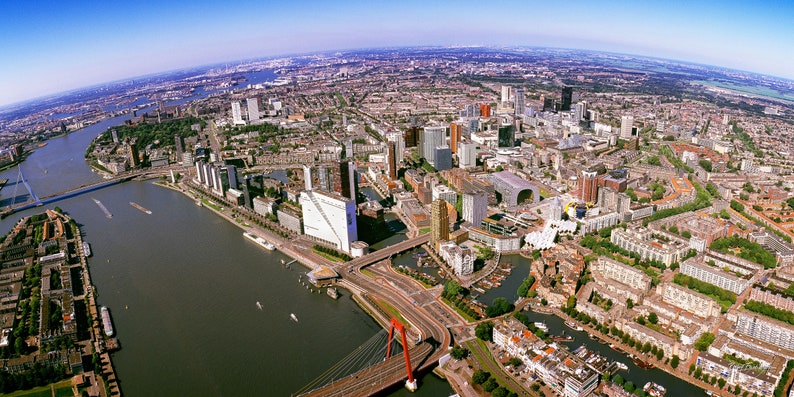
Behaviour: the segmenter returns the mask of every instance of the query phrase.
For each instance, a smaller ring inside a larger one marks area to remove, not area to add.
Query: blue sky
[[[682,60],[727,67],[794,79],[794,2],[773,0],[758,6],[746,1],[677,1],[532,1],[417,1],[413,0],[287,1],[161,1],[49,1],[2,1],[0,16],[0,106],[84,86],[185,67],[250,58],[314,51],[387,46],[440,45],[516,45],[561,47],[612,51]]]

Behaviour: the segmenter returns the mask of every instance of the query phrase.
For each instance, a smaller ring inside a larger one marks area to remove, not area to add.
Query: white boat
[[[259,310],[263,310],[263,308],[262,304],[258,301],[257,300],[256,305]]]
[[[627,365],[621,362],[615,362],[616,365],[618,369],[623,370],[628,370],[628,369]]]
[[[662,397],[666,394],[666,389],[660,385],[656,383],[652,382],[648,382],[644,385],[643,390],[649,395],[653,397]]]
[[[83,243],[82,241],[82,245],[84,256],[89,257],[92,255],[92,254],[89,243],[84,241]]]
[[[548,332],[548,328],[546,324],[543,322],[535,322],[534,325],[539,329],[540,329],[545,332]]]
[[[253,234],[249,232],[244,232],[243,235],[250,240],[256,243],[262,247],[270,251],[272,251],[276,249],[275,245],[260,237]]]
[[[584,329],[580,326],[574,322],[569,320],[570,321],[565,321],[565,323],[564,324],[570,328],[571,328],[577,331],[583,331]]]
[[[102,321],[105,334],[109,337],[113,336],[114,332],[110,316],[109,311],[106,307],[102,306],[100,309],[100,313]]]
[[[298,322],[298,320],[297,316],[293,313],[292,314],[291,312],[290,317],[293,321]]]

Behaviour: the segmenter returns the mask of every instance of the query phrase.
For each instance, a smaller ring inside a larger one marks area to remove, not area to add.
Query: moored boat
[[[84,241],[83,240],[82,245],[84,256],[89,257],[92,255],[92,254],[89,243]]]
[[[276,249],[275,245],[260,237],[253,234],[249,232],[244,232],[243,235],[250,240],[256,243],[262,247],[268,250],[272,251]]]
[[[109,308],[102,306],[100,309],[100,313],[102,320],[104,330],[105,334],[109,337],[113,336],[114,332],[112,322],[110,317]]]
[[[653,397],[662,397],[666,394],[666,389],[660,385],[656,383],[652,382],[647,382],[643,388],[644,391],[649,395]]]

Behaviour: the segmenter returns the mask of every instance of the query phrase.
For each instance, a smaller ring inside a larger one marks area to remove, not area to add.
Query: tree
[[[468,357],[469,353],[470,353],[468,349],[464,348],[460,345],[457,345],[453,347],[453,348],[450,352],[450,356],[456,360],[461,360],[467,357]]]
[[[508,364],[514,367],[515,367],[519,366],[523,364],[522,360],[516,357],[512,357],[508,362]]]
[[[673,355],[672,360],[671,358],[670,364],[673,369],[676,369],[680,363],[680,359],[677,355]]]
[[[714,333],[704,332],[698,339],[694,344],[694,349],[701,351],[705,351],[715,339]]]
[[[632,393],[635,389],[635,386],[632,381],[627,381],[623,386],[624,390],[628,392],[628,393]]]
[[[504,298],[500,297],[494,299],[492,304],[486,308],[486,317],[496,317],[512,311],[514,309],[514,305],[510,303]]]
[[[616,374],[612,380],[612,382],[616,384],[617,385],[622,386],[624,382],[624,380],[620,374]]]
[[[658,322],[658,317],[656,313],[651,311],[647,317],[647,320],[652,324],[657,324]]]
[[[567,298],[567,308],[571,309],[575,307],[576,305],[576,300],[575,296],[572,295]]]
[[[650,342],[646,342],[642,347],[642,351],[643,353],[647,353],[650,352],[652,348]]]
[[[725,378],[720,377],[717,381],[717,383],[720,389],[724,388],[727,382]]]
[[[483,384],[486,380],[490,378],[491,376],[490,372],[483,371],[480,369],[478,369],[473,373],[472,378],[472,382],[475,384]]]
[[[628,309],[632,309],[634,307],[634,303],[632,299],[630,298],[629,297],[626,301],[626,305]]]
[[[507,397],[509,393],[509,392],[505,387],[501,386],[498,387],[492,391],[492,397]]]
[[[483,388],[488,392],[492,392],[494,390],[499,387],[499,385],[497,381],[492,377],[490,377],[482,384]]]
[[[478,324],[475,328],[475,333],[476,337],[482,340],[487,341],[492,341],[492,337],[493,323],[489,321]]]
[[[659,349],[656,354],[656,356],[657,360],[661,361],[663,359],[664,355],[664,351],[661,349]]]

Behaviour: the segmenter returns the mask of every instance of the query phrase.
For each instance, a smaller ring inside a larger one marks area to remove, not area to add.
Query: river
[[[281,267],[282,254],[265,251],[242,237],[241,230],[179,193],[145,182],[128,182],[51,204],[62,208],[81,224],[85,239],[91,243],[94,256],[89,259],[90,274],[98,292],[98,304],[109,306],[123,348],[112,356],[125,396],[228,396],[261,395],[286,396],[300,389],[374,335],[381,328],[342,291],[342,297],[336,301],[323,294],[312,294],[296,281],[305,269],[294,264],[290,270]],[[53,140],[30,155],[21,167],[33,190],[39,197],[100,179],[82,159],[90,140],[124,118],[108,120]],[[446,396],[452,392],[448,384],[431,374],[421,376],[417,396]],[[5,206],[11,199],[15,188],[21,202],[28,198],[23,185],[16,186],[17,168],[0,173],[9,183],[0,192]],[[8,231],[18,219],[43,209],[31,209],[0,220],[0,229]],[[114,216],[109,220],[91,198],[100,200]],[[131,200],[152,211],[150,216],[129,205]],[[410,394],[399,386],[388,395],[400,396]],[[292,312],[300,321],[289,320]]]

